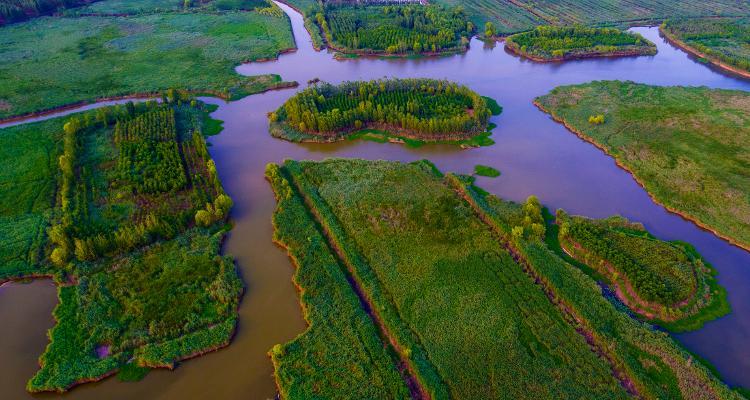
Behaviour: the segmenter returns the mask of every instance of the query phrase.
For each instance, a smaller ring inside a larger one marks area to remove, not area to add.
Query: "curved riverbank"
[[[669,32],[661,25],[659,27],[659,31],[662,37],[670,44],[694,56],[708,61],[710,65],[714,66],[722,70],[739,76],[745,78],[750,78],[750,71],[743,70],[725,63],[715,57],[707,55],[692,47]]]
[[[607,148],[592,138],[578,130],[569,124],[562,118],[548,110],[541,104],[534,99],[534,105],[549,116],[555,121],[562,124],[571,132],[581,139],[593,145],[612,158],[618,167],[627,172],[642,189],[647,193],[654,203],[658,204],[670,212],[681,217],[686,220],[691,222],[702,229],[715,235],[716,236],[737,247],[750,252],[750,244],[741,242],[733,238],[719,232],[712,227],[702,222],[696,217],[686,212],[677,209],[664,203],[650,192],[643,181],[626,165],[615,155],[610,152]]]

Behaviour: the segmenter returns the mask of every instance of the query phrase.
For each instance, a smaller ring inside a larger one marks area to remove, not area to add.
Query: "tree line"
[[[338,47],[369,52],[402,53],[414,53],[465,50],[475,29],[474,25],[467,18],[462,7],[450,9],[441,6],[403,5],[391,5],[379,6],[375,5],[359,6],[335,4],[327,4],[315,16],[315,20],[324,33],[327,40]]]
[[[655,50],[655,46],[638,34],[626,32],[612,28],[591,28],[578,25],[574,26],[540,26],[531,31],[509,36],[506,41],[507,46],[524,54],[548,57],[561,57],[570,51],[581,50],[588,50],[600,52],[613,52],[625,46],[647,47]]]
[[[308,88],[292,97],[276,112],[269,115],[272,122],[284,122],[296,130],[308,133],[342,133],[376,125],[405,130],[419,134],[446,134],[479,133],[485,130],[488,119],[491,113],[484,99],[466,87],[448,81],[425,79],[392,79],[370,81],[347,82],[338,86],[324,84]]]

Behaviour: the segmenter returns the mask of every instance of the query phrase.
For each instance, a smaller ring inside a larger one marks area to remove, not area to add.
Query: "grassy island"
[[[750,250],[750,167],[747,162],[750,151],[750,96],[748,92],[685,87],[657,87],[630,82],[608,81],[561,87],[535,100],[538,105],[585,140],[594,143],[616,159],[619,165],[630,171],[654,199],[672,211],[686,217],[737,245]]]
[[[400,55],[425,54],[432,55],[466,51],[475,29],[474,24],[469,22],[462,8],[448,8],[436,5],[378,5],[374,4],[364,5],[354,5],[343,3],[327,3],[313,14],[312,19],[330,47],[343,53],[370,55]]]
[[[276,12],[260,11],[214,10],[202,8],[161,11],[127,8],[115,0],[106,0],[91,5],[90,15],[86,14],[37,18],[33,20],[0,27],[0,115],[0,119],[52,109],[58,107],[101,99],[154,94],[172,88],[188,89],[196,93],[205,93],[230,100],[269,89],[291,85],[276,75],[243,77],[233,70],[241,62],[276,58],[281,52],[295,48],[288,17],[275,5]]]
[[[271,134],[282,139],[300,142],[329,142],[341,140],[347,137],[360,137],[364,135],[375,135],[382,138],[398,141],[449,143],[471,146],[491,144],[487,130],[489,117],[502,109],[493,101],[489,101],[467,88],[448,81],[425,79],[390,79],[365,82],[347,82],[337,86],[325,83],[308,88],[293,96],[275,112],[269,114]]]
[[[707,18],[705,19],[669,19],[661,25],[660,30],[667,40],[686,51],[725,70],[750,78],[750,47],[747,42],[750,34],[750,18]]]
[[[0,283],[12,280],[47,277],[57,282],[59,303],[54,312],[56,324],[49,332],[50,342],[39,361],[40,369],[27,385],[29,392],[64,391],[75,385],[98,380],[122,370],[125,379],[135,379],[151,368],[173,368],[176,362],[226,346],[234,333],[242,285],[231,258],[220,256],[219,248],[226,229],[225,222],[233,202],[224,192],[203,138],[218,125],[209,119],[207,105],[184,99],[172,90],[163,104],[154,102],[117,106],[0,130],[0,141],[7,142],[2,151],[9,152],[0,161],[0,256]]]
[[[714,279],[716,271],[702,259],[692,247],[684,243],[676,242],[672,243],[659,240],[650,235],[642,225],[630,222],[618,216],[602,220],[594,220],[576,216],[570,216],[558,209],[556,223],[559,228],[558,240],[562,250],[568,255],[587,266],[604,278],[614,291],[616,296],[635,313],[666,328],[677,331],[698,329],[706,322],[730,312],[725,290]]]
[[[506,48],[515,53],[535,61],[544,62],[586,58],[649,55],[655,55],[657,50],[655,45],[640,35],[611,28],[591,28],[580,26],[567,27],[555,26],[540,26],[531,31],[509,36],[506,40]]]
[[[546,231],[540,202],[532,196],[523,204],[507,202],[490,195],[473,185],[471,177],[444,175],[428,162],[405,163],[337,159],[320,162],[287,161],[282,165],[269,164],[266,174],[279,201],[273,219],[275,229],[274,240],[287,249],[297,268],[294,279],[299,288],[308,329],[292,341],[271,349],[278,386],[284,398],[419,398],[629,398],[693,398],[696,393],[709,399],[739,398],[669,337],[630,317],[606,298],[594,280],[555,254],[544,242]]]

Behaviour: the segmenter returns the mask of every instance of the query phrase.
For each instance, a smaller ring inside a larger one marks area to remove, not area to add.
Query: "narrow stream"
[[[240,328],[230,348],[183,363],[176,371],[154,371],[140,383],[120,383],[115,378],[77,388],[64,397],[87,399],[245,398],[266,400],[276,394],[267,352],[274,344],[288,341],[305,329],[291,277],[293,270],[284,252],[272,245],[271,215],[276,203],[263,175],[266,163],[287,159],[321,159],[329,157],[350,157],[410,161],[427,158],[443,170],[469,174],[477,163],[492,166],[503,172],[498,179],[479,178],[479,186],[504,198],[519,201],[534,193],[551,209],[563,208],[572,213],[599,218],[617,214],[642,223],[660,239],[689,241],[720,271],[719,280],[728,290],[733,313],[706,325],[702,330],[674,336],[688,349],[711,362],[728,384],[750,386],[750,347],[746,344],[750,331],[750,255],[655,204],[629,174],[617,167],[612,158],[572,134],[533,106],[532,99],[560,85],[610,79],[630,80],[657,85],[683,85],[750,90],[750,83],[695,62],[686,54],[664,42],[656,28],[633,28],[657,44],[659,53],[652,57],[573,61],[559,64],[540,64],[524,61],[503,51],[502,45],[489,46],[475,39],[468,53],[440,58],[382,60],[375,58],[335,60],[329,52],[315,52],[300,15],[289,7],[279,4],[289,14],[299,50],[272,62],[240,65],[236,70],[242,74],[278,73],[286,80],[298,80],[301,88],[270,92],[229,103],[210,98],[203,100],[221,106],[212,116],[225,121],[225,132],[212,138],[210,150],[227,190],[236,202],[232,215],[236,225],[226,244],[226,252],[235,256],[247,288],[240,310]],[[270,137],[266,113],[275,109],[315,77],[331,82],[387,77],[447,78],[465,84],[481,94],[495,98],[504,108],[503,115],[495,117],[494,146],[464,151],[452,146],[428,146],[414,150],[398,144],[383,144],[360,141],[331,144],[294,144]],[[35,284],[0,288],[0,318],[3,311],[24,322],[10,327],[0,323],[0,337],[12,344],[21,338],[41,336],[51,325],[51,319],[28,313],[22,298],[34,298],[35,305],[55,296],[52,286]],[[34,368],[17,367],[42,354],[46,340],[36,340],[35,346],[5,347],[0,367],[4,399],[29,398],[23,389]]]

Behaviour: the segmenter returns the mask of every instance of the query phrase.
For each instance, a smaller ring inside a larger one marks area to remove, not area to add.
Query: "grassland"
[[[691,398],[698,393],[708,398],[733,398],[737,396],[713,377],[705,366],[687,361],[690,357],[667,336],[629,318],[603,297],[595,282],[549,250],[543,242],[545,231],[539,201],[532,197],[523,205],[501,201],[474,187],[468,177],[444,176],[428,162],[406,164],[380,161],[332,160],[321,162],[285,162],[283,166],[270,165],[266,173],[280,202],[274,217],[277,240],[288,246],[298,268],[297,283],[312,327],[294,342],[272,350],[281,393],[316,393],[318,387],[326,388],[325,397],[349,398],[349,380],[337,386],[338,369],[314,368],[314,379],[307,374],[320,358],[335,364],[339,348],[353,342],[349,335],[311,335],[320,320],[358,320],[334,317],[330,302],[319,304],[319,299],[338,298],[340,292],[352,291],[360,297],[359,313],[364,312],[372,324],[382,327],[381,339],[394,353],[393,366],[404,371],[404,382],[416,382],[419,392],[434,398],[625,398],[632,394],[647,398]],[[357,361],[380,371],[386,368],[361,356]],[[348,281],[328,279],[332,272],[349,276]],[[369,379],[364,377],[356,387],[368,387]],[[341,360],[347,365],[354,363],[346,354]],[[382,385],[378,374],[372,385]]]
[[[337,86],[325,83],[308,88],[290,98],[275,112],[269,114],[271,135],[293,141],[331,142],[350,137],[371,137],[382,140],[407,140],[421,142],[438,142],[455,143],[463,145],[480,144],[487,141],[488,118],[502,109],[495,103],[488,101],[469,89],[447,81],[424,79],[385,79],[368,82],[346,82]]]
[[[170,91],[166,104],[148,103],[104,108],[74,115],[0,130],[1,140],[16,140],[13,156],[4,158],[0,236],[18,238],[9,244],[3,242],[0,281],[49,275],[58,285],[59,303],[54,312],[57,323],[49,332],[50,342],[40,360],[40,369],[27,385],[29,392],[64,391],[77,384],[101,379],[124,368],[124,380],[142,376],[147,368],[174,367],[175,362],[228,345],[236,326],[236,311],[242,286],[231,258],[218,255],[231,200],[224,193],[203,140],[209,108]]]
[[[724,69],[750,78],[750,42],[748,38],[750,34],[750,19],[744,18],[740,19],[728,18],[720,19],[712,18],[710,19],[671,19],[664,22],[660,28],[661,32],[673,43],[694,54]]]
[[[656,46],[652,43],[638,34],[625,32],[612,28],[588,28],[581,26],[566,27],[546,26],[540,26],[531,31],[509,36],[505,42],[506,48],[524,57],[537,61],[559,61],[582,58],[651,55],[656,54]]]
[[[244,77],[237,74],[233,69],[242,62],[276,57],[281,52],[295,47],[287,17],[257,12],[231,11],[212,11],[197,9],[183,12],[167,12],[119,17],[92,16],[88,17],[45,17],[26,22],[0,27],[0,76],[4,77],[0,90],[0,119],[94,99],[131,95],[137,93],[154,93],[171,88],[187,89],[232,99],[282,85],[281,78],[276,75]],[[106,1],[95,5],[101,8],[116,7]]]
[[[537,104],[586,140],[593,142],[615,158],[619,164],[631,172],[656,201],[740,246],[750,249],[750,172],[748,140],[750,135],[750,96],[746,92],[683,87],[657,87],[627,82],[612,81],[560,87],[536,100]],[[603,115],[605,123],[600,124],[590,123],[589,118],[594,115]]]
[[[607,281],[617,297],[635,313],[647,320],[674,331],[699,329],[704,323],[729,313],[730,309],[725,290],[719,286],[715,279],[716,271],[702,259],[693,248],[686,244],[678,242],[671,243],[658,240],[649,234],[642,225],[630,222],[618,216],[603,220],[593,220],[576,216],[568,216],[563,210],[558,210],[556,223],[559,227],[557,240],[565,253],[592,269]]]

